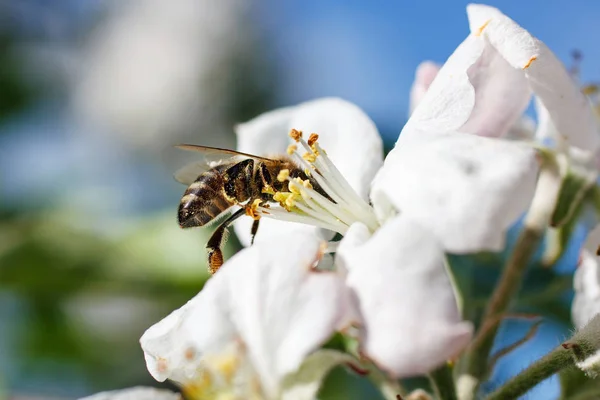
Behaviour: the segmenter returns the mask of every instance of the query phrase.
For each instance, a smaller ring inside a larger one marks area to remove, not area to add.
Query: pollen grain
[[[302,138],[302,131],[297,130],[295,129],[291,129],[289,136],[297,142]]]

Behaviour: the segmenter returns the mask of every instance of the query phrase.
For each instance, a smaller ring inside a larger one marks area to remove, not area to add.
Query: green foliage
[[[47,214],[5,217],[0,223],[0,293],[16,300],[22,310],[20,318],[7,324],[3,333],[14,338],[11,355],[14,359],[11,373],[30,377],[18,382],[7,382],[9,388],[18,389],[21,384],[30,385],[36,378],[60,380],[67,370],[77,369],[79,377],[93,392],[128,385],[154,382],[145,369],[138,339],[146,328],[186,302],[198,292],[207,278],[204,243],[211,230],[183,231],[178,228],[171,214],[150,216],[141,220],[121,221],[126,228],[107,235],[77,225],[78,217],[62,211]],[[224,251],[227,258],[239,245],[232,239]]]

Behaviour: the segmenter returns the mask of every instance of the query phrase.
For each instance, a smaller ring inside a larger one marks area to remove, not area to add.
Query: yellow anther
[[[313,187],[309,180],[308,179],[303,181],[303,185],[304,187],[309,189],[313,189]]]
[[[319,154],[320,154],[318,149],[316,145],[317,144],[314,144],[310,146],[311,149],[315,156],[319,156]]]
[[[273,196],[274,201],[280,202],[284,202],[287,196],[282,192],[276,192]]]
[[[215,359],[212,365],[215,370],[219,373],[219,375],[223,376],[228,384],[232,382],[238,369],[240,365],[240,361],[238,357],[234,354],[226,354]]]
[[[288,155],[292,155],[293,154],[297,151],[297,145],[293,144],[290,144],[287,148],[286,152],[287,152]]]
[[[262,188],[261,192],[264,193],[274,195],[275,193],[274,189],[270,186],[266,186]]]
[[[529,68],[533,61],[535,61],[537,58],[537,56],[532,56],[525,65],[522,69],[525,69]]]
[[[293,194],[286,199],[285,204],[288,208],[288,211],[295,206],[296,196]]]
[[[296,180],[293,181],[297,184],[293,184],[291,183],[287,186],[289,187],[289,191],[294,194],[299,195],[301,194],[301,191]]]
[[[247,205],[245,209],[245,213],[249,216],[256,220],[260,219],[260,215],[258,214],[257,210],[260,205],[262,201],[259,199],[255,199],[251,205]]]
[[[299,131],[295,129],[291,129],[289,136],[297,142],[302,138],[302,131]]]
[[[318,134],[314,133],[312,133],[309,137],[307,142],[310,147],[311,145],[311,147],[317,142],[319,138]]]
[[[305,175],[309,177],[311,176],[311,173],[309,169],[305,168],[304,171]]]
[[[484,24],[480,26],[476,32],[473,34],[476,36],[481,36],[481,35],[490,22],[491,20],[492,19],[488,19]]]
[[[214,387],[214,382],[212,377],[209,371],[203,369],[199,371],[198,377],[191,382],[186,383],[183,387],[183,392],[186,396],[186,398],[196,399],[203,398],[209,398],[213,397],[216,393],[216,387]]]
[[[283,182],[287,180],[289,177],[290,171],[287,169],[281,169],[278,174],[277,179],[279,182]]]
[[[316,161],[316,157],[314,154],[308,153],[304,153],[302,156],[303,159],[310,163],[314,163]]]

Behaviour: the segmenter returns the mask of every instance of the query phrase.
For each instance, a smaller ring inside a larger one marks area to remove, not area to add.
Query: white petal
[[[412,86],[410,94],[410,103],[409,114],[412,114],[416,108],[421,102],[440,69],[439,65],[430,61],[425,61],[418,66],[415,73],[415,79]]]
[[[309,225],[299,223],[277,220],[269,218],[262,218],[259,227],[258,232],[255,238],[255,243],[269,243],[273,238],[292,231],[302,233],[309,234],[324,240],[330,240],[335,234],[334,232]],[[242,245],[246,247],[250,246],[251,242],[251,235],[250,235],[253,219],[251,218],[241,217],[234,225],[235,232]]]
[[[578,329],[583,328],[588,322],[593,317],[600,312],[600,266],[598,261],[598,257],[584,249],[581,254],[581,261],[574,275],[574,283],[575,295],[572,306],[572,318],[575,325]]]
[[[433,235],[404,216],[398,216],[387,223],[365,243],[359,246],[339,246],[338,256],[349,270],[347,284],[354,290],[359,302],[363,321],[362,351],[378,365],[396,377],[404,377],[425,374],[462,351],[469,342],[473,329],[471,323],[462,321],[456,302],[454,291],[445,268],[443,251]],[[345,238],[355,243],[363,237],[360,229],[351,229]]]
[[[495,137],[503,136],[518,119],[527,106],[531,95],[524,74],[507,63],[488,41],[471,34],[455,51],[440,70],[420,105],[415,111],[400,136],[400,141],[407,137],[421,134],[423,132],[436,132],[457,130],[482,136]]]
[[[507,133],[504,138],[511,140],[532,141],[536,135],[536,124],[532,118],[524,114],[512,125]]]
[[[181,308],[174,311],[168,316],[148,329],[143,335],[140,340],[148,370],[156,380],[161,381],[168,379],[184,384],[197,378],[201,360],[197,352],[219,352],[233,340],[235,332],[224,310],[227,305],[227,299],[215,283],[215,279],[210,279],[202,291]],[[202,347],[198,347],[198,342],[202,342]],[[200,309],[202,315],[197,315]]]
[[[133,387],[133,388],[97,393],[98,394],[79,399],[82,400],[182,400],[182,398],[179,394],[166,390],[161,390],[149,387]]]
[[[315,272],[311,268],[320,254],[322,242],[312,235],[295,233],[274,238],[270,243],[258,244],[243,251],[230,260],[215,278],[221,278],[228,291],[231,304],[229,314],[241,339],[245,343],[254,366],[269,390],[273,391],[278,381],[286,375],[297,370],[306,356],[332,335],[338,325],[346,318],[345,309],[346,290],[342,281],[336,274],[327,272]]]
[[[316,272],[311,268],[321,254],[321,242],[313,235],[294,233],[273,238],[271,242],[259,244],[243,250],[226,262],[215,276],[209,280],[202,291],[186,305],[148,330],[141,339],[150,372],[157,380],[171,379],[181,382],[194,380],[203,356],[222,353],[229,345],[241,343],[248,355],[254,369],[260,377],[263,389],[270,394],[277,393],[279,383],[284,376],[298,369],[304,358],[332,335],[336,328],[346,317],[346,289],[341,279],[334,273]]]
[[[488,39],[501,56],[516,69],[523,70],[531,88],[549,112],[553,122],[560,134],[568,138],[571,144],[586,150],[595,151],[600,143],[597,126],[592,110],[588,101],[561,63],[546,45],[533,36],[495,8],[482,5],[468,5],[467,10],[472,32],[483,32],[482,36]]]
[[[467,253],[489,250],[499,251],[503,248],[506,231],[527,208],[533,195],[537,172],[537,164],[534,150],[517,142],[486,138],[454,132],[435,136],[431,134],[428,140],[411,140],[396,146],[388,156],[384,166],[373,183],[372,201],[379,216],[390,215],[390,206],[409,216],[436,235],[446,251],[453,253]]]

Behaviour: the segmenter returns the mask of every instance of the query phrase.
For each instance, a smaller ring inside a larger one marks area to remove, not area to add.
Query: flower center
[[[240,345],[233,344],[218,354],[202,356],[201,365],[194,379],[183,385],[183,391],[188,399],[195,400],[213,399],[218,400],[260,400],[264,398],[258,377],[244,353]]]
[[[319,136],[315,133],[311,134],[307,142],[302,136],[302,132],[292,128],[290,135],[296,142],[288,147],[287,152],[303,169],[309,179],[291,178],[289,169],[282,169],[276,179],[281,182],[288,182],[288,191],[272,191],[273,199],[279,203],[279,207],[271,207],[267,204],[252,204],[253,211],[258,215],[294,222],[298,222],[316,226],[344,234],[351,225],[356,222],[363,222],[373,233],[379,226],[373,208],[357,194],[333,163],[318,143]],[[311,179],[318,184],[327,197],[314,190]],[[299,144],[306,152],[301,155],[298,150]]]

